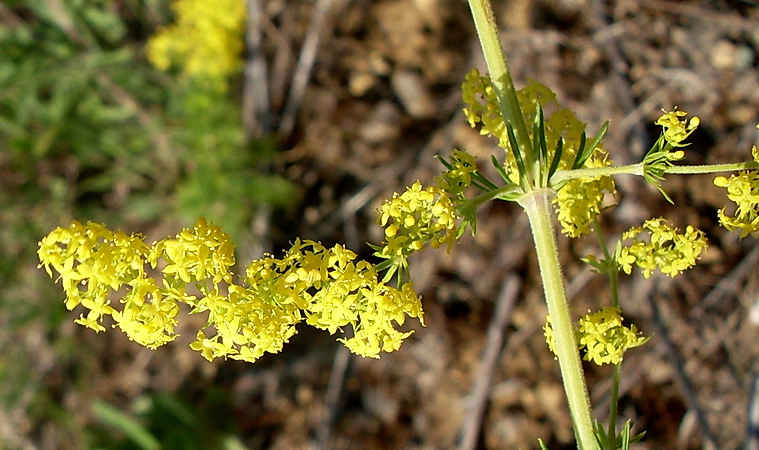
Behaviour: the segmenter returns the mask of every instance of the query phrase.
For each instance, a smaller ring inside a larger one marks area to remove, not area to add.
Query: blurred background
[[[396,352],[375,360],[355,358],[328,334],[302,327],[281,354],[267,355],[254,364],[232,361],[208,362],[188,347],[204,317],[181,316],[178,340],[154,351],[141,348],[114,329],[99,335],[72,322],[79,313],[65,311],[62,291],[37,265],[37,242],[55,227],[88,220],[145,236],[148,242],[175,234],[202,215],[222,226],[236,242],[240,267],[267,251],[277,254],[297,237],[344,244],[370,260],[369,243],[383,239],[374,214],[381,201],[418,179],[428,185],[441,167],[433,157],[462,147],[484,162],[501,151],[465,124],[458,87],[473,66],[484,70],[466,2],[459,0],[4,0],[0,12],[0,449],[241,449],[536,448],[538,436],[552,448],[574,448],[557,366],[542,337],[545,309],[526,220],[514,204],[489,204],[482,208],[476,237],[466,235],[451,252],[429,250],[413,260],[413,278],[424,303],[426,327],[406,325],[417,332]],[[662,109],[677,107],[703,119],[687,150],[686,163],[718,163],[750,159],[759,119],[759,4],[746,0],[494,0],[504,46],[518,87],[532,77],[552,88],[594,134],[606,118],[612,122],[604,147],[616,164],[637,163],[659,134],[652,124]],[[683,229],[688,223],[705,230],[711,245],[700,266],[676,278],[623,276],[621,290],[624,315],[653,339],[625,356],[619,413],[649,433],[638,449],[742,448],[747,439],[747,418],[757,367],[759,312],[756,241],[718,228],[715,214],[727,201],[708,176],[668,179],[664,185],[676,204],[672,206],[640,179],[618,179],[617,206],[602,218],[609,238],[651,216],[664,216]],[[605,283],[577,260],[598,250],[593,240],[560,238],[560,247],[576,315],[609,300]],[[597,419],[608,416],[609,369],[586,366]],[[486,333],[494,317],[498,333]]]

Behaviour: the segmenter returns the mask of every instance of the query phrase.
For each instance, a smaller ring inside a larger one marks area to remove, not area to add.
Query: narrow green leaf
[[[497,189],[497,186],[488,179],[482,175],[479,171],[475,171],[477,172],[472,173],[472,184],[486,192],[490,190]],[[476,182],[483,186],[482,187],[474,183]]]
[[[527,177],[526,165],[519,149],[518,142],[517,142],[513,127],[510,123],[506,122],[506,127],[512,151],[514,155],[519,173],[520,185],[525,189],[529,188],[529,183]]]
[[[439,155],[435,155],[435,158],[438,159],[441,164],[448,170],[452,169],[452,165],[443,157]]]
[[[572,169],[581,168],[592,154],[593,152],[598,146],[608,130],[609,122],[607,119],[604,123],[596,136],[590,144],[585,147],[586,136],[584,132],[581,138],[580,151],[579,149],[572,167]]]
[[[560,137],[557,143],[556,149],[548,171],[548,181],[551,178],[558,168],[559,163],[560,163],[563,151],[563,138]]]
[[[94,415],[104,424],[122,433],[139,448],[145,450],[160,450],[161,446],[159,442],[148,429],[141,424],[130,415],[124,413],[118,409],[99,399],[93,402],[92,407]]]
[[[510,177],[509,176],[506,172],[502,164],[500,164],[494,155],[491,155],[491,162],[496,170],[504,181],[508,184],[514,184]]]

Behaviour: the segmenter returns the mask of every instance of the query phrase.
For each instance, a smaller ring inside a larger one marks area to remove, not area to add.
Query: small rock
[[[394,73],[391,81],[393,90],[404,108],[412,117],[422,119],[433,117],[436,111],[436,106],[422,78],[421,74],[411,70],[399,70]]]
[[[738,45],[726,39],[721,39],[712,47],[710,55],[710,60],[713,67],[724,70],[733,70],[740,71],[750,67],[753,61],[753,54],[750,48],[743,45]]]

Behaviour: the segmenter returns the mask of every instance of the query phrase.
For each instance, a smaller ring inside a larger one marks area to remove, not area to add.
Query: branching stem
[[[579,178],[620,175],[625,174],[642,176],[644,172],[644,167],[643,163],[621,166],[613,166],[557,171],[552,179],[552,183],[556,183],[567,180]],[[759,168],[759,163],[751,161],[751,162],[728,163],[722,164],[692,165],[674,165],[666,168],[664,174],[704,174],[753,169]]]

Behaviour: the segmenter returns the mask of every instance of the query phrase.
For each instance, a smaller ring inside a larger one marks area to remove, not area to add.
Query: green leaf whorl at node
[[[669,203],[673,204],[672,200],[662,187],[660,182],[664,179],[668,170],[685,157],[685,152],[679,148],[690,144],[682,142],[700,125],[700,119],[696,117],[686,120],[687,112],[674,110],[669,112],[665,112],[654,124],[662,126],[662,132],[660,136],[645,156],[642,163],[643,169],[643,177],[648,183],[657,188]]]
[[[516,94],[526,123],[531,123],[529,151],[531,155],[523,155],[514,129],[500,114],[495,95],[489,78],[482,76],[474,69],[466,77],[462,86],[465,114],[471,126],[479,128],[480,134],[494,136],[505,151],[505,158],[502,164],[492,157],[493,163],[502,179],[507,183],[518,184],[522,193],[547,187],[557,191],[554,201],[564,233],[572,237],[577,237],[588,232],[593,221],[602,210],[605,196],[615,192],[614,181],[608,176],[579,178],[552,183],[553,176],[558,172],[584,168],[596,168],[611,165],[608,155],[602,150],[600,143],[608,127],[608,122],[603,125],[597,136],[588,142],[585,132],[585,126],[570,110],[559,107],[555,94],[545,86],[533,80]],[[518,200],[519,192],[510,192],[496,197],[507,200]]]

